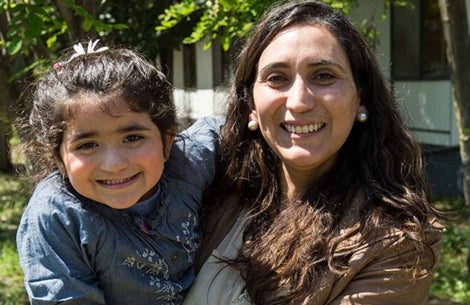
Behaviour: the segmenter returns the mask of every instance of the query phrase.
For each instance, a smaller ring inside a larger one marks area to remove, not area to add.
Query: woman
[[[350,22],[322,2],[290,2],[273,9],[259,23],[240,54],[230,97],[227,118],[222,133],[220,172],[203,206],[202,221],[205,236],[201,247],[200,260],[204,261],[213,248],[219,245],[202,267],[197,279],[184,304],[423,304],[426,300],[441,243],[442,227],[438,222],[441,214],[429,204],[429,188],[424,175],[419,147],[404,125],[396,102],[371,50]],[[231,219],[238,219],[230,231]]]

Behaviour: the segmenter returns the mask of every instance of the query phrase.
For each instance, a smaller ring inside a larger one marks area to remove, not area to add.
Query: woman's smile
[[[291,123],[283,123],[282,122],[281,127],[288,132],[294,134],[308,134],[313,133],[319,130],[325,126],[325,123],[324,123],[304,124],[306,125]]]

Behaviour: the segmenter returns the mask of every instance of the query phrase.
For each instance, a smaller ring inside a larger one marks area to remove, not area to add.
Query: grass
[[[23,278],[22,271],[19,265],[15,241],[16,229],[24,207],[29,194],[29,187],[22,183],[17,179],[10,175],[0,174],[0,268],[0,305],[23,305],[28,304],[28,299],[23,284]]]
[[[443,208],[449,209],[457,212],[458,217],[453,221],[446,224],[447,230],[443,242],[443,250],[438,263],[430,293],[430,297],[427,305],[459,305],[470,304],[470,277],[466,265],[466,260],[470,242],[470,230],[469,215],[462,198],[442,200],[436,203]],[[0,174],[0,295],[0,305],[25,305],[29,303],[23,285],[22,272],[18,262],[15,241],[16,228],[28,197],[30,188],[13,176]]]

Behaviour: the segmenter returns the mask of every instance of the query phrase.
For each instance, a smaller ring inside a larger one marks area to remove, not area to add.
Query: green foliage
[[[4,49],[11,59],[16,56],[21,56],[23,64],[12,71],[14,75],[10,77],[10,81],[15,81],[31,72],[37,67],[50,63],[45,59],[57,57],[57,51],[70,44],[68,35],[68,26],[66,22],[59,12],[56,2],[49,0],[24,1],[23,2],[13,1],[4,1],[0,2],[0,14],[6,14],[8,23],[7,26],[8,31],[4,37],[0,35],[0,48]],[[76,4],[71,0],[65,0],[64,3],[73,13],[81,17],[83,21],[83,29],[86,33],[92,30],[99,33],[108,33],[115,30],[120,30],[128,27],[124,23],[110,24],[105,23],[89,13],[82,7]]]
[[[243,37],[249,30],[260,15],[272,1],[256,1],[250,2],[243,0],[233,0],[207,1],[202,3],[199,1],[185,0],[185,1],[173,4],[159,16],[160,24],[155,29],[158,31],[166,31],[171,29],[178,24],[187,22],[192,19],[196,19],[196,23],[192,30],[191,34],[183,39],[183,43],[194,43],[209,38],[204,48],[207,48],[211,45],[211,41],[219,39],[224,50],[228,50],[233,40],[238,37]]]
[[[470,244],[470,225],[468,222],[468,207],[465,207],[463,199],[456,200],[447,200],[440,204],[456,212],[458,218],[454,221],[449,221],[446,227],[447,231],[444,236],[442,253],[435,271],[434,278],[431,289],[431,296],[436,299],[441,300],[447,300],[461,304],[470,304],[470,273],[466,266],[466,261]]]
[[[128,25],[128,29],[114,29],[105,35],[104,39],[111,44],[130,46],[145,54],[149,59],[154,59],[166,52],[170,53],[181,44],[182,37],[190,34],[191,26],[183,28],[177,25],[170,31],[163,33],[155,31],[155,28],[159,23],[157,16],[161,14],[169,5],[170,0],[161,0],[157,1],[149,0],[141,0],[130,3],[124,0],[115,0],[113,1],[107,1],[100,12],[99,18],[109,24],[121,22]],[[165,66],[165,61],[161,63]]]
[[[52,41],[55,41],[59,35],[63,35],[66,31],[66,23],[57,19],[56,9],[50,5],[45,4],[48,1],[43,1],[18,3],[9,1],[4,3],[3,10],[8,14],[10,19],[8,24],[9,28],[4,42],[2,41],[9,55],[14,56],[21,52],[24,54],[31,54],[31,47],[39,43],[41,38],[44,37],[48,40],[48,47],[52,47]]]
[[[230,0],[208,1],[203,2],[198,0],[185,0],[173,4],[159,16],[160,24],[155,29],[158,31],[166,31],[170,30],[178,24],[196,20],[195,24],[190,35],[183,39],[183,43],[189,44],[208,39],[205,44],[205,48],[210,47],[212,41],[218,39],[225,51],[229,49],[234,40],[245,37],[255,23],[259,18],[269,7],[273,5],[273,1],[269,0],[245,1],[247,0]],[[342,12],[349,13],[352,7],[358,6],[356,0],[341,1],[333,0],[327,0],[326,2]],[[289,2],[287,0],[280,0],[275,3]]]
[[[189,18],[191,14],[198,10],[198,6],[195,2],[189,1],[184,1],[186,2],[176,3],[165,10],[163,15],[162,13],[159,18],[161,22],[161,25],[156,27],[156,30],[164,30],[173,28],[176,25],[183,20]]]
[[[110,32],[116,29],[117,30],[127,29],[128,27],[127,25],[122,23],[114,24],[110,24],[103,22],[92,15],[88,12],[82,7],[76,4],[71,0],[66,0],[65,2],[66,6],[72,9],[75,13],[83,18],[83,25],[85,32],[89,32],[92,28],[99,33]]]
[[[160,32],[171,31],[177,24],[187,24],[193,21],[192,32],[182,40],[183,43],[190,44],[200,41],[207,40],[204,46],[208,48],[214,40],[218,39],[226,52],[229,49],[234,40],[245,37],[250,30],[257,21],[273,3],[280,4],[290,1],[288,0],[280,0],[276,1],[268,0],[258,0],[254,1],[238,0],[210,0],[206,1],[196,0],[182,0],[172,4],[158,17],[160,24],[154,28]],[[357,25],[361,30],[367,42],[374,48],[378,42],[378,33],[373,20],[364,19]],[[358,8],[358,0],[322,0],[335,9],[347,15],[351,13],[352,9]],[[382,18],[385,18],[387,12],[390,5],[414,7],[408,0],[385,0],[383,3]]]

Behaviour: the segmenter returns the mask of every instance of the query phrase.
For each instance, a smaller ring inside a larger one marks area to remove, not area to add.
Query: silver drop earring
[[[356,118],[358,122],[363,123],[367,121],[368,119],[368,114],[365,112],[360,112],[358,113]]]
[[[258,122],[254,120],[250,120],[248,123],[248,129],[252,131],[256,131],[257,130],[259,126]]]

